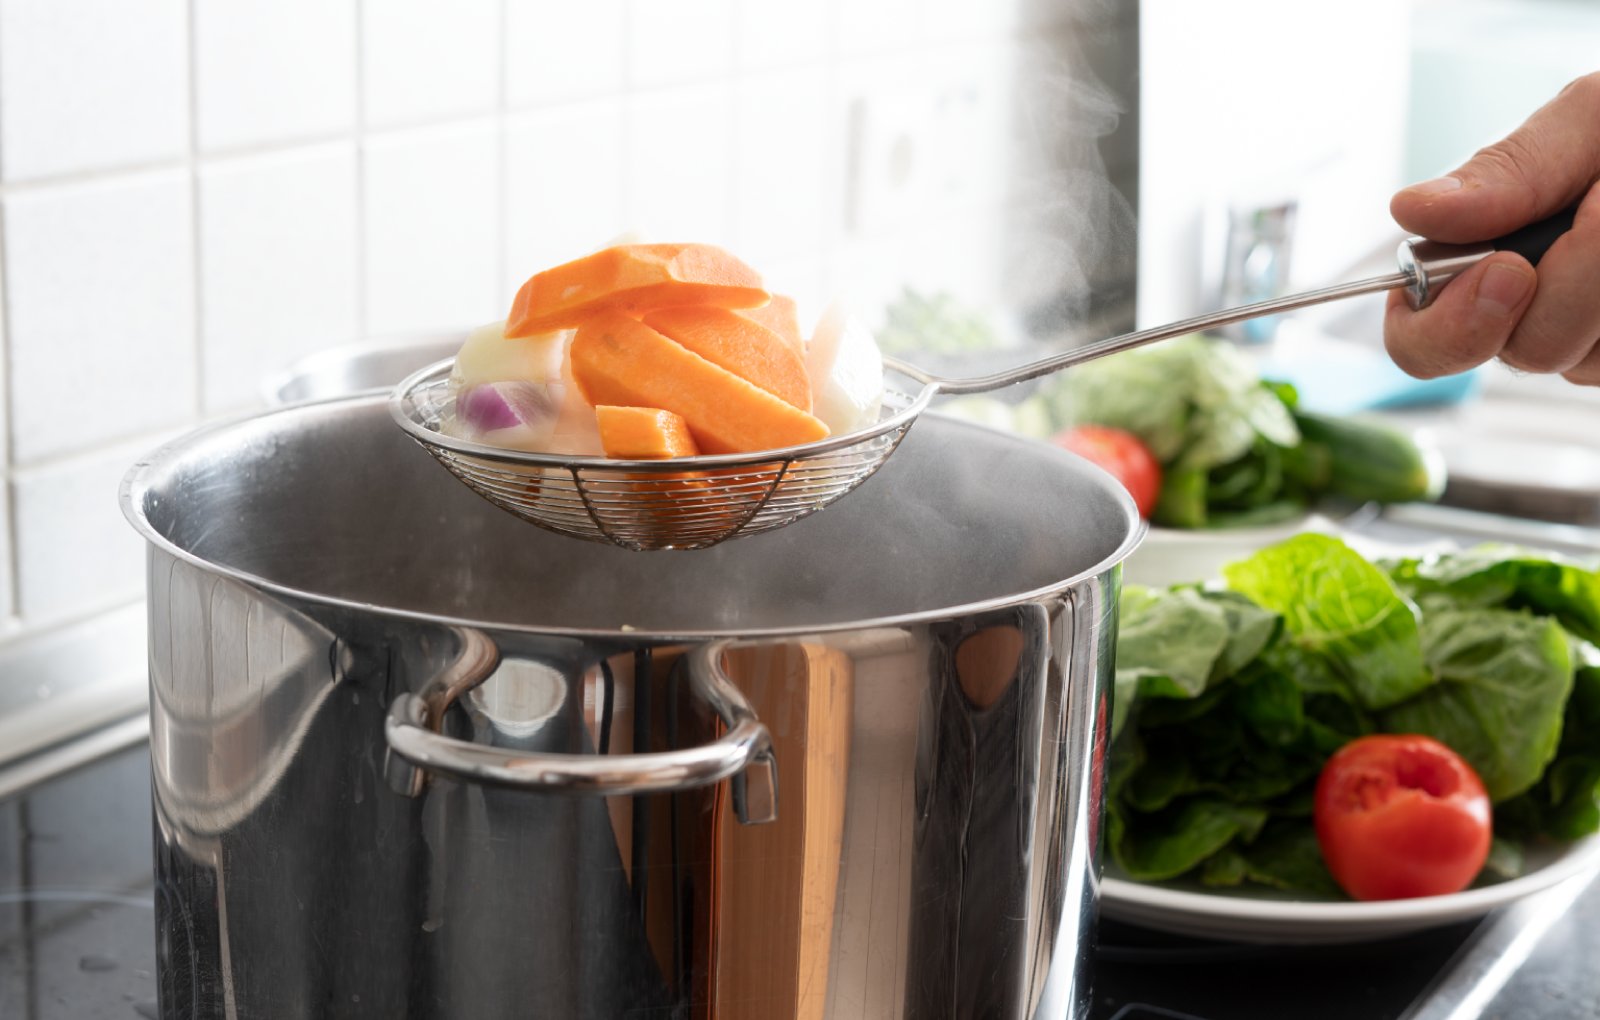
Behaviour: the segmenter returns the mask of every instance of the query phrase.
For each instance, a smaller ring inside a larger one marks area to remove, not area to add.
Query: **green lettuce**
[[[1129,586],[1122,596],[1117,644],[1112,735],[1119,734],[1135,702],[1143,698],[1194,698],[1205,691],[1215,666],[1229,646],[1231,632],[1227,610],[1190,589],[1167,592]]]
[[[1463,608],[1521,608],[1556,617],[1568,630],[1590,642],[1600,642],[1600,573],[1512,546],[1491,544],[1456,553],[1388,562],[1385,566],[1398,585],[1419,602]]]
[[[1384,573],[1336,538],[1306,533],[1264,549],[1249,558],[1223,568],[1229,587],[1283,617],[1287,634],[1294,643],[1325,658],[1366,709],[1378,709],[1399,703],[1432,685],[1433,679],[1424,664],[1418,625],[1412,608]]]
[[[1315,834],[1309,825],[1293,820],[1276,818],[1270,821],[1253,842],[1236,841],[1206,861],[1201,874],[1202,884],[1215,887],[1238,886],[1248,881],[1288,891],[1305,891],[1331,897],[1339,896],[1340,890],[1324,864]]]
[[[1380,716],[1385,730],[1428,735],[1452,748],[1475,769],[1493,801],[1503,801],[1533,786],[1554,757],[1561,732],[1564,707],[1573,684],[1574,671],[1565,633],[1556,621],[1505,609],[1445,610],[1426,617],[1422,634],[1428,664],[1440,681],[1436,687],[1407,702],[1388,709]]]
[[[1147,817],[1137,829],[1126,826],[1120,815],[1113,815],[1110,832],[1113,854],[1118,864],[1129,877],[1142,881],[1158,881],[1176,877],[1191,870],[1238,838],[1251,839],[1258,833],[1269,816],[1264,809],[1217,799],[1190,799],[1175,807]]]

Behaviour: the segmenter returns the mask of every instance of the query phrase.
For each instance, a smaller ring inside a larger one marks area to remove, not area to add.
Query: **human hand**
[[[1391,292],[1385,322],[1385,345],[1396,364],[1414,377],[1429,378],[1460,372],[1497,357],[1513,368],[1536,373],[1559,373],[1572,382],[1600,386],[1600,179],[1600,72],[1576,80],[1505,139],[1485,149],[1448,176],[1410,186],[1393,196],[1390,212],[1404,229],[1440,242],[1463,243],[1491,240],[1577,203],[1574,227],[1551,246],[1535,270],[1522,256],[1503,251],[1490,256],[1447,284],[1428,308],[1412,312],[1400,291]]]

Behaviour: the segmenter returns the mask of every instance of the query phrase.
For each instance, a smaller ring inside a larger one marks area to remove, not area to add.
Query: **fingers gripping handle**
[[[1548,218],[1529,225],[1489,242],[1496,251],[1510,251],[1523,256],[1532,264],[1537,266],[1541,258],[1555,242],[1573,227],[1577,207],[1573,206]]]
[[[1500,251],[1510,251],[1522,256],[1535,266],[1554,243],[1572,227],[1576,212],[1575,206],[1491,241],[1468,244],[1448,244],[1415,237],[1402,242],[1398,252],[1399,267],[1412,279],[1406,289],[1406,301],[1415,310],[1430,305],[1445,284],[1491,254]]]

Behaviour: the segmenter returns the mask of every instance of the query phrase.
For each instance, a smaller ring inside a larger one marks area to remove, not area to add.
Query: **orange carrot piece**
[[[595,410],[601,440],[606,457],[622,460],[639,460],[662,459],[696,455],[699,451],[682,417],[672,412],[654,408],[600,405]]]
[[[505,326],[505,336],[515,338],[579,325],[584,319],[602,309],[637,315],[664,307],[695,304],[731,308],[749,308],[765,304],[769,297],[757,272],[720,248],[702,244],[618,245],[538,273],[525,282],[516,295]]]
[[[809,414],[812,406],[812,393],[804,362],[774,331],[735,312],[718,308],[693,306],[660,310],[646,315],[643,320],[645,324],[711,362]]]
[[[740,310],[738,314],[767,327],[779,335],[799,356],[804,357],[805,347],[800,328],[796,303],[792,297],[774,294],[767,305],[754,308]]]
[[[703,358],[641,322],[617,312],[600,312],[579,326],[569,353],[575,381],[591,404],[660,408],[681,415],[701,452],[709,454],[760,451],[819,440],[829,435],[827,426],[815,418]]]

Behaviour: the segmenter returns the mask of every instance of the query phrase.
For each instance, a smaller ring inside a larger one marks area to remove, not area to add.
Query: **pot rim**
[[[1138,514],[1131,495],[1102,468],[1069,451],[1062,451],[1102,476],[1131,527],[1119,546],[1107,557],[1065,579],[1030,590],[964,604],[882,617],[783,627],[661,631],[645,629],[559,627],[443,615],[354,600],[283,584],[244,570],[211,561],[179,546],[154,528],[143,510],[150,473],[194,446],[247,423],[295,413],[328,404],[387,404],[388,391],[366,391],[355,394],[308,400],[254,412],[233,415],[210,422],[166,442],[139,458],[125,473],[119,487],[119,505],[125,518],[151,546],[209,573],[230,579],[267,593],[297,601],[430,624],[539,635],[664,643],[697,642],[721,638],[787,637],[917,625],[963,616],[974,615],[1054,597],[1092,578],[1105,574],[1125,561],[1147,536],[1148,524]],[[969,428],[998,432],[956,419],[944,419]]]

